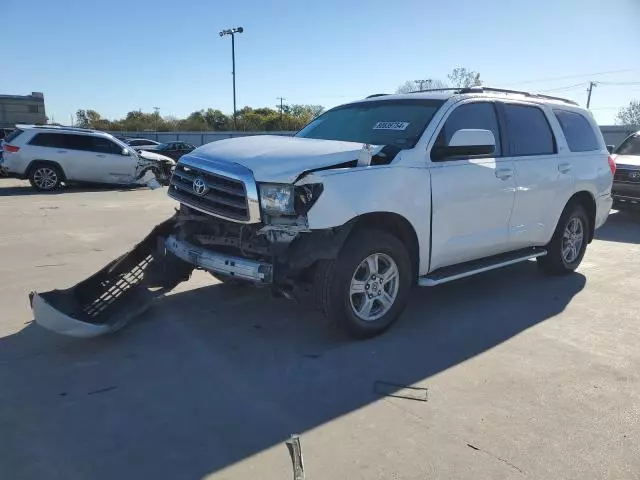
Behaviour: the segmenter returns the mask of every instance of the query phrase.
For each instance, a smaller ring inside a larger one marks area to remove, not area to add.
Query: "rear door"
[[[560,214],[573,192],[573,176],[570,163],[559,154],[558,141],[552,127],[556,123],[550,110],[539,105],[522,102],[499,102],[498,107],[505,129],[505,145],[507,154],[515,168],[516,191],[513,212],[510,223],[509,241],[512,249],[546,244],[552,235]]]
[[[47,160],[55,162],[60,165],[63,170],[65,177],[69,180],[77,180],[81,170],[79,163],[78,152],[74,149],[74,145],[68,134],[51,132],[42,132],[36,134],[29,143],[31,159],[40,160]]]
[[[447,144],[453,134],[460,129],[483,129],[492,131],[496,140],[496,151],[492,154],[461,158],[449,158],[442,161],[431,159],[432,221],[432,250],[431,271],[441,267],[498,254],[509,250],[509,223],[515,195],[515,187],[513,162],[503,156],[502,135],[497,119],[495,103],[489,101],[466,101],[450,112],[438,135],[434,147]]]

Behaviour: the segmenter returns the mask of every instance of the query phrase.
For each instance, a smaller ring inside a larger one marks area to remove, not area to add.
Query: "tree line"
[[[185,118],[179,118],[171,116],[161,116],[158,111],[149,113],[138,110],[128,112],[124,118],[113,120],[106,119],[97,111],[90,109],[81,109],[76,112],[74,126],[107,131],[231,131],[258,131],[299,130],[322,112],[324,108],[319,105],[283,105],[280,111],[268,107],[258,108],[245,107],[237,111],[235,122],[232,114],[228,115],[217,109],[209,108],[193,112]]]
[[[297,131],[325,110],[321,105],[283,105],[279,110],[267,107],[257,108],[245,107],[237,112],[236,118],[217,109],[209,108],[193,112],[185,118],[178,118],[171,116],[162,117],[158,111],[151,113],[139,111],[130,111],[123,119],[111,120],[104,118],[95,110],[78,110],[76,114],[76,126],[109,131],[227,131],[231,130],[248,131]],[[466,68],[459,67],[453,69],[444,79],[428,77],[418,80],[407,80],[396,89],[396,93],[408,93],[422,90],[442,88],[460,88],[483,85],[480,73]],[[640,126],[640,101],[632,100],[628,106],[620,109],[616,118],[618,124]]]

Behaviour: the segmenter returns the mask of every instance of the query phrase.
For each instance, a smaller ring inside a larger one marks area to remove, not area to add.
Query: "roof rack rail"
[[[532,93],[524,91],[505,89],[480,86],[473,86],[469,87],[443,88],[419,90],[411,93],[436,92],[443,91],[452,91],[459,94],[468,93],[476,93],[491,92],[513,94],[523,95],[528,97],[537,98],[560,101],[566,103],[578,106],[579,104],[576,102],[565,98],[536,93]]]
[[[365,99],[373,98],[383,96],[389,95],[385,93],[379,93],[377,94],[368,95]]]
[[[35,128],[40,129],[63,130],[67,130],[85,132],[97,132],[97,130],[88,128],[75,127],[58,125],[36,125],[32,127]]]
[[[523,91],[506,89],[488,87],[480,86],[473,86],[459,89],[459,93],[495,92],[499,93],[516,94],[523,95],[528,97],[537,98],[560,101],[566,103],[578,106],[579,104],[576,102],[565,98]]]

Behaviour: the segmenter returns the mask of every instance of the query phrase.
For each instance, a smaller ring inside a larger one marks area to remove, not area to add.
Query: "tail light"
[[[19,151],[20,147],[15,146],[7,144],[6,143],[3,147],[3,150],[10,153],[14,153]]]
[[[615,174],[617,168],[616,165],[614,157],[611,155],[609,155],[608,158],[609,167],[610,167],[612,174]]]

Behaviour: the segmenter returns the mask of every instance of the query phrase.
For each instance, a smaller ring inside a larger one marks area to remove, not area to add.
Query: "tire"
[[[574,272],[580,264],[585,254],[590,228],[590,222],[587,214],[583,206],[577,203],[572,203],[567,206],[562,214],[552,238],[547,247],[547,255],[537,258],[537,264],[544,273],[551,275],[565,275]],[[581,239],[578,246],[578,240]]]
[[[402,242],[394,236],[386,232],[378,230],[361,230],[355,232],[346,242],[335,260],[327,260],[319,262],[316,267],[314,282],[314,291],[317,307],[324,316],[334,321],[354,338],[369,338],[382,333],[396,321],[406,306],[412,284],[412,266],[408,251]],[[395,268],[395,276],[387,277]],[[352,289],[362,289],[361,293]]]
[[[31,186],[37,190],[42,191],[52,191],[57,189],[60,185],[63,177],[61,169],[55,165],[47,163],[38,163],[31,168],[28,177]]]

